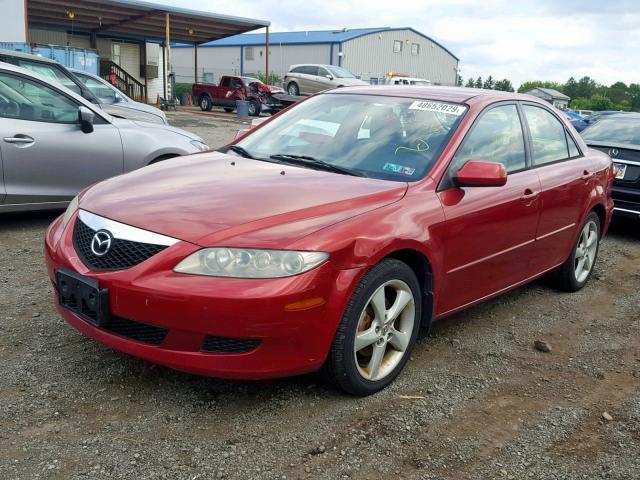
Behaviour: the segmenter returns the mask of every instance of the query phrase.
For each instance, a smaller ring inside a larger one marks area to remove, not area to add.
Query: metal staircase
[[[147,98],[146,86],[140,82],[114,62],[110,60],[100,59],[100,76],[125,94],[129,97],[137,101],[146,102]]]

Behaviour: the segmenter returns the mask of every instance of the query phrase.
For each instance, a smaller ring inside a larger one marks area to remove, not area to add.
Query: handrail
[[[147,94],[145,85],[140,82],[120,66],[113,61],[101,59],[100,62],[100,76],[114,86],[131,98],[137,101],[145,102],[146,100]]]

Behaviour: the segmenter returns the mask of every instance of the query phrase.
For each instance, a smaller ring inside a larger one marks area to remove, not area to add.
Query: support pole
[[[171,70],[171,63],[170,40],[170,15],[167,11],[165,14],[165,35],[166,55],[167,71],[165,77],[165,82],[167,86],[166,98],[168,99],[170,98],[169,91],[169,85],[168,76]],[[173,96],[173,92],[171,92],[171,97]]]
[[[162,45],[162,64],[163,86],[163,95],[166,100],[167,97],[167,84],[166,63],[166,49],[164,45]]]
[[[266,33],[265,60],[265,84],[269,86],[269,31],[269,26],[267,26],[266,29]]]
[[[194,83],[198,83],[198,56],[197,43],[194,42]]]

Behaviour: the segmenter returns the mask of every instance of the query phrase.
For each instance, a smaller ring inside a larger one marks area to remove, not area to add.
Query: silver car
[[[283,83],[285,89],[289,95],[308,95],[329,89],[343,86],[362,85],[368,85],[368,83],[357,78],[354,74],[342,67],[331,65],[306,64],[302,65],[292,65],[284,78]]]
[[[0,63],[0,154],[1,158],[0,193],[0,212],[63,208],[83,188],[104,179],[169,158],[209,150],[201,138],[184,130],[158,124],[115,118],[60,84],[28,70],[5,63]]]
[[[100,106],[110,114],[117,117],[143,121],[168,125],[168,122],[163,111],[153,106],[134,101],[108,82],[99,76],[77,69],[69,69],[100,101]]]

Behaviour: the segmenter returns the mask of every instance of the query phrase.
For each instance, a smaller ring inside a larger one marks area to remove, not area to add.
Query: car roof
[[[431,86],[423,86],[407,85],[400,89],[394,85],[373,85],[369,86],[345,86],[338,89],[331,90],[330,93],[334,93],[347,94],[345,93],[358,94],[403,97],[411,97],[419,99],[424,99],[445,101],[457,103],[471,103],[488,99],[505,100],[515,100],[530,101],[536,103],[541,103],[540,99],[530,95],[508,92],[492,90],[461,87]]]
[[[334,65],[323,64],[305,63],[301,64],[290,65],[290,69],[297,67],[304,66],[309,66],[328,67],[338,67]],[[343,68],[345,67],[341,67],[339,68]]]
[[[56,61],[42,56],[30,54],[24,52],[16,51],[12,50],[0,49],[0,55],[4,55],[13,57],[18,58],[33,60],[39,61],[44,63],[59,64]]]

